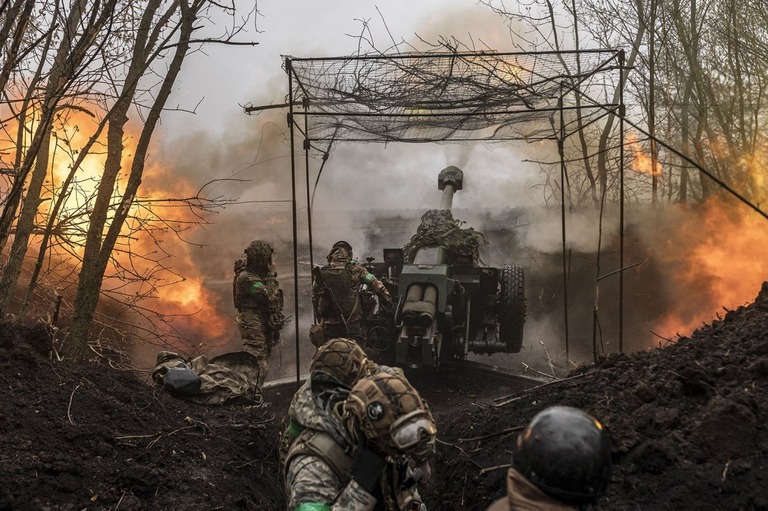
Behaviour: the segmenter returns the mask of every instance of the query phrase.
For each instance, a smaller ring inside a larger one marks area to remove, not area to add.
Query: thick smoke
[[[691,210],[676,206],[627,208],[624,238],[624,296],[620,296],[620,233],[617,206],[609,206],[602,214],[596,209],[584,209],[566,214],[566,246],[564,252],[560,207],[547,203],[539,167],[524,160],[559,161],[554,145],[448,144],[338,144],[323,167],[317,188],[312,188],[322,162],[316,154],[310,160],[309,186],[312,193],[312,248],[310,252],[303,152],[296,152],[298,311],[294,310],[294,263],[291,160],[284,110],[270,110],[249,118],[239,110],[223,123],[195,133],[183,130],[166,139],[159,158],[180,181],[200,184],[221,179],[204,189],[206,196],[238,199],[209,217],[212,223],[189,233],[194,245],[178,245],[191,264],[188,270],[202,277],[205,287],[217,297],[203,314],[230,319],[234,313],[231,296],[232,263],[251,239],[264,238],[275,246],[280,280],[286,294],[286,309],[294,318],[284,332],[284,347],[274,361],[271,377],[289,377],[296,371],[295,325],[299,326],[300,370],[306,370],[310,349],[305,334],[312,320],[309,302],[309,264],[322,264],[330,244],[342,238],[352,243],[357,258],[381,257],[381,249],[405,244],[418,225],[422,213],[438,205],[437,175],[442,168],[454,164],[465,171],[465,187],[453,198],[454,217],[486,235],[487,243],[480,248],[486,265],[517,264],[525,269],[528,312],[523,353],[513,355],[482,356],[478,359],[513,367],[529,367],[548,373],[565,370],[600,353],[645,349],[670,340],[714,316],[721,306],[732,307],[753,296],[766,274],[758,262],[737,259],[731,252],[760,245],[762,228],[745,227],[742,211],[718,217],[716,204]],[[484,31],[482,39],[465,36],[468,26],[495,26],[500,22],[489,12],[469,9],[465,12],[439,10],[418,31],[426,41],[454,33],[476,48],[509,46],[503,27]],[[285,76],[279,73],[280,59],[274,58],[274,74],[253,85],[256,104],[279,103],[286,93]],[[201,339],[201,350],[222,351],[240,349],[240,338],[233,326],[219,338]],[[389,30],[373,41],[380,49],[391,45]],[[750,268],[749,275],[742,273],[737,287],[730,276],[739,273],[738,261]],[[728,228],[730,251],[720,243],[723,227]],[[279,52],[307,56],[306,48],[288,48]],[[325,51],[322,55],[342,55],[355,50]],[[711,254],[722,255],[721,263],[706,260]],[[732,236],[752,237],[751,241],[731,240]],[[723,289],[740,289],[728,295]]]
[[[402,247],[415,231],[422,213],[440,203],[437,175],[448,164],[464,169],[464,189],[456,193],[453,203],[454,217],[484,234],[488,244],[481,245],[481,255],[486,265],[517,264],[525,269],[528,312],[523,353],[511,356],[479,356],[480,360],[519,367],[524,364],[541,371],[563,370],[593,358],[593,354],[644,349],[668,342],[713,318],[722,307],[736,307],[754,295],[766,272],[757,261],[744,260],[739,254],[754,253],[764,244],[763,231],[742,207],[715,202],[699,207],[670,206],[654,208],[628,204],[625,210],[623,299],[619,289],[619,210],[611,204],[603,212],[589,207],[566,213],[566,252],[562,245],[561,208],[544,205],[538,195],[542,178],[536,165],[522,162],[528,149],[514,146],[454,145],[356,145],[339,146],[327,161],[314,193],[312,223],[312,264],[323,264],[329,246],[340,238],[351,242],[358,258],[381,257],[382,248]],[[292,212],[289,202],[259,202],[291,199],[290,157],[284,132],[266,118],[256,121],[258,138],[244,129],[233,139],[213,140],[198,136],[179,142],[186,148],[175,162],[179,174],[198,181],[222,174],[221,169],[232,169],[225,178],[246,180],[215,184],[215,195],[238,197],[238,201],[212,217],[212,224],[194,232],[192,239],[203,247],[186,247],[194,266],[190,270],[203,276],[206,287],[217,296],[211,314],[231,318],[234,312],[231,302],[232,263],[251,239],[264,238],[274,244],[288,308],[298,323],[300,343],[312,321],[309,303],[310,254],[308,244],[306,191],[303,154],[297,154],[299,313],[294,314]],[[272,374],[289,377],[295,370],[294,323],[285,331],[282,366]],[[218,351],[239,349],[239,337],[233,327],[224,339],[209,342]],[[320,161],[310,160],[310,182],[313,186]],[[546,148],[536,147],[539,159]]]

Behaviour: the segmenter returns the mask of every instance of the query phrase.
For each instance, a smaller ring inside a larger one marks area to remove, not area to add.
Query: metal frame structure
[[[625,109],[623,92],[627,69],[623,50],[604,49],[555,52],[467,52],[380,54],[326,58],[307,58],[285,57],[284,66],[288,79],[287,107],[290,130],[295,311],[299,312],[298,265],[298,158],[295,151],[297,132],[303,139],[309,254],[312,266],[312,219],[310,185],[310,150],[320,150],[325,164],[332,145],[339,142],[376,143],[404,142],[408,143],[481,141],[488,142],[554,140],[558,143],[560,161],[564,309],[566,354],[569,358],[567,271],[566,187],[567,169],[564,146],[568,137],[609,116],[619,117],[619,232],[620,236],[619,297],[619,351],[623,350],[624,184],[624,125]],[[299,325],[295,321],[297,381],[300,377],[300,350]],[[317,146],[327,144],[325,151]]]

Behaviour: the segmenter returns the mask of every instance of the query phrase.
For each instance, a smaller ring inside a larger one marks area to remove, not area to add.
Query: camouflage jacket
[[[278,282],[275,277],[262,277],[246,269],[237,273],[234,278],[233,287],[234,302],[235,306],[238,310],[249,310],[263,312],[264,316],[275,312],[280,312],[280,291]]]
[[[283,433],[280,448],[280,459],[283,464],[290,447],[298,435],[305,429],[326,430],[325,425],[329,420],[333,420],[334,407],[345,400],[349,393],[349,389],[333,378],[321,373],[311,373],[306,381],[297,391],[291,401],[288,412],[289,423]],[[330,433],[338,443],[342,444],[347,440],[334,429],[331,429]]]
[[[382,494],[386,496],[380,500],[363,489],[351,476],[350,472],[353,461],[354,443],[341,419],[339,405],[343,402],[338,402],[327,414],[310,412],[303,420],[321,419],[317,422],[317,429],[305,429],[291,447],[287,457],[285,469],[285,480],[289,511],[370,511],[377,510],[396,511],[410,509],[413,502],[420,511],[426,511],[426,507],[421,503],[415,487],[396,492],[384,488],[398,488],[395,472],[395,465],[389,463],[382,477]],[[318,439],[324,441],[326,445],[332,444],[334,455],[316,455],[306,448],[306,444]],[[312,402],[307,396],[312,394],[305,389],[304,397],[298,398],[295,404]],[[299,409],[294,406],[294,413]],[[410,475],[404,472],[404,476]]]

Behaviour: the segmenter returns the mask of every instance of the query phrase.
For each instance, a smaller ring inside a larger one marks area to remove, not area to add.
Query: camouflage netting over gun
[[[461,228],[465,222],[454,219],[450,210],[431,209],[422,215],[420,224],[417,231],[403,248],[405,262],[413,263],[417,253],[420,249],[432,247],[441,247],[446,251],[449,262],[453,261],[456,255],[462,255],[471,254],[473,259],[476,264],[480,263],[479,250],[480,241],[486,242],[484,236],[472,228]]]

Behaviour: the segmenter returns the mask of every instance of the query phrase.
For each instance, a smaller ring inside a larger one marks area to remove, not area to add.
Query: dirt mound
[[[593,509],[628,510],[768,510],[768,432],[765,425],[768,408],[768,284],[752,304],[727,313],[725,317],[662,349],[630,355],[610,355],[595,366],[583,366],[563,380],[531,389],[503,400],[479,399],[477,393],[455,394],[429,402],[438,416],[439,442],[432,481],[422,492],[431,510],[484,510],[492,500],[502,495],[511,446],[520,427],[541,409],[554,403],[581,407],[600,418],[611,432],[615,474],[608,493]],[[146,373],[116,366],[109,356],[95,354],[92,361],[77,367],[49,358],[50,344],[45,329],[0,323],[0,509],[32,509],[209,510],[213,509],[276,510],[285,508],[276,465],[277,438],[283,427],[286,400],[275,401],[264,407],[195,405],[156,391]],[[417,382],[422,386],[434,385],[428,379]]]
[[[488,437],[475,442],[441,446],[434,471],[443,475],[433,494],[443,496],[435,508],[443,510],[478,509],[502,495],[505,469],[487,470],[508,463],[516,432],[503,433],[505,429],[524,425],[538,410],[557,403],[583,408],[601,419],[611,432],[614,472],[609,492],[594,509],[627,510],[768,510],[768,432],[765,427],[768,399],[768,284],[764,287],[754,304],[727,313],[724,318],[665,348],[631,355],[611,355],[595,366],[582,367],[560,382],[533,389],[506,405],[473,410],[448,417],[439,426],[442,440],[466,437],[469,425],[473,437]]]
[[[130,510],[159,509],[279,509],[274,496],[280,494],[274,450],[280,419],[271,408],[235,407],[208,407],[177,400],[151,386],[150,374],[113,368],[109,359],[98,356],[83,366],[55,363],[30,346],[29,340],[37,346],[44,337],[38,329],[7,325],[0,325],[0,431],[0,509],[39,510],[111,509]]]

